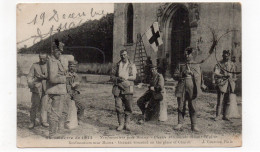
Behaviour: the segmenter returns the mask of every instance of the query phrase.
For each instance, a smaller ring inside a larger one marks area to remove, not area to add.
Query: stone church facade
[[[133,60],[136,46],[137,34],[139,33],[144,36],[142,37],[147,54],[151,57],[154,64],[156,63],[156,59],[160,59],[165,58],[167,53],[169,56],[168,61],[170,66],[169,70],[173,70],[171,66],[181,61],[183,51],[188,46],[194,47],[194,58],[196,61],[200,61],[206,58],[209,54],[209,50],[212,43],[212,34],[210,29],[213,29],[218,36],[219,37],[229,30],[233,31],[221,37],[219,43],[216,48],[216,54],[212,54],[202,65],[203,71],[212,71],[214,66],[217,62],[216,59],[221,60],[222,51],[226,49],[231,50],[232,54],[236,59],[237,63],[241,65],[241,5],[238,3],[115,3],[114,8],[113,55],[113,63],[119,62],[120,58],[119,53],[121,49],[127,49],[131,60]],[[159,47],[158,52],[154,52],[147,39],[144,33],[155,21],[158,21],[163,44]]]

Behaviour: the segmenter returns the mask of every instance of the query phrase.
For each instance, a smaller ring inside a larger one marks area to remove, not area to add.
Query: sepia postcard
[[[19,3],[16,8],[17,34],[17,148],[36,147],[199,147],[242,147],[242,52],[241,3],[204,3],[180,2],[162,3],[143,3]]]

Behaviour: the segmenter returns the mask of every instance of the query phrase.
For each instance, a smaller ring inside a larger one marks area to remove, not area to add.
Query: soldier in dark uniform
[[[47,127],[50,125],[47,122],[47,111],[43,108],[42,107],[42,97],[44,96],[46,89],[47,69],[47,63],[46,65],[47,59],[47,54],[40,54],[39,56],[40,62],[35,63],[31,66],[30,71],[27,77],[28,81],[28,85],[32,93],[32,95],[31,100],[32,104],[30,112],[30,118],[31,122],[29,126],[29,129],[31,129],[35,127],[35,121],[37,113],[38,112],[40,112],[41,118],[40,116],[42,126]]]
[[[82,97],[81,97],[79,89],[80,83],[80,78],[76,72],[77,71],[76,67],[77,63],[76,61],[69,61],[69,70],[67,74],[67,84],[66,82],[67,89],[70,99],[75,101],[77,109],[77,113],[79,124],[82,122],[84,114],[84,111],[86,106],[84,102],[82,101]]]
[[[155,113],[159,113],[160,103],[163,99],[164,89],[164,79],[162,75],[157,72],[157,67],[155,66],[151,66],[152,78],[150,82],[149,89],[137,100],[137,104],[141,111],[142,111],[143,119],[140,120],[139,123],[143,123],[143,121],[148,121]],[[148,102],[148,106],[147,104]]]
[[[145,73],[145,83],[149,83],[151,81],[152,75],[151,69],[152,65],[152,61],[150,55],[148,58],[147,56],[146,64],[144,69]]]
[[[178,104],[178,125],[173,129],[177,130],[181,130],[183,126],[184,117],[186,108],[186,101],[188,101],[189,113],[190,114],[191,126],[192,131],[199,131],[197,124],[197,107],[196,100],[193,99],[196,99],[201,93],[201,88],[203,81],[201,69],[200,64],[195,63],[192,58],[192,53],[193,49],[189,47],[185,49],[184,54],[185,62],[183,63],[179,63],[174,73],[173,78],[178,81],[176,88],[175,94],[177,98]]]

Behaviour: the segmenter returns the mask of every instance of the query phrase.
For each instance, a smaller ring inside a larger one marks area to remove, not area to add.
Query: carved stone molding
[[[198,22],[200,19],[200,8],[199,4],[193,3],[188,3],[189,15],[190,22],[190,26],[191,28],[196,27],[198,26]]]

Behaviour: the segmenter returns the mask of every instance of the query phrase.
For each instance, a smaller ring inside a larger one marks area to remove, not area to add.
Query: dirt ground
[[[87,104],[87,107],[85,112],[84,123],[73,130],[68,130],[64,136],[93,135],[167,135],[186,135],[193,134],[190,129],[190,121],[187,109],[186,114],[184,128],[182,131],[176,131],[172,129],[177,123],[177,100],[174,96],[174,88],[167,88],[167,94],[166,99],[168,102],[168,121],[164,122],[156,122],[158,121],[147,122],[141,126],[137,122],[141,115],[141,112],[137,106],[136,101],[146,90],[146,88],[135,88],[133,111],[133,115],[131,125],[131,132],[125,131],[119,132],[115,130],[118,125],[116,115],[114,103],[114,99],[111,92],[112,88],[112,84],[92,84],[88,83],[83,85],[81,93]],[[233,134],[241,134],[242,126],[242,122],[241,118],[228,121],[221,120],[217,122],[213,120],[215,115],[215,107],[217,98],[216,94],[210,93],[205,93],[200,97],[198,99],[198,125],[201,131],[200,134],[218,134],[222,135]],[[28,138],[32,139],[47,138],[48,134],[48,129],[41,126],[37,126],[33,129],[29,131],[28,126],[30,121],[29,119],[30,101],[26,102],[18,102],[17,109],[17,138]],[[241,97],[238,97],[239,112],[241,113],[242,102],[241,101]]]

